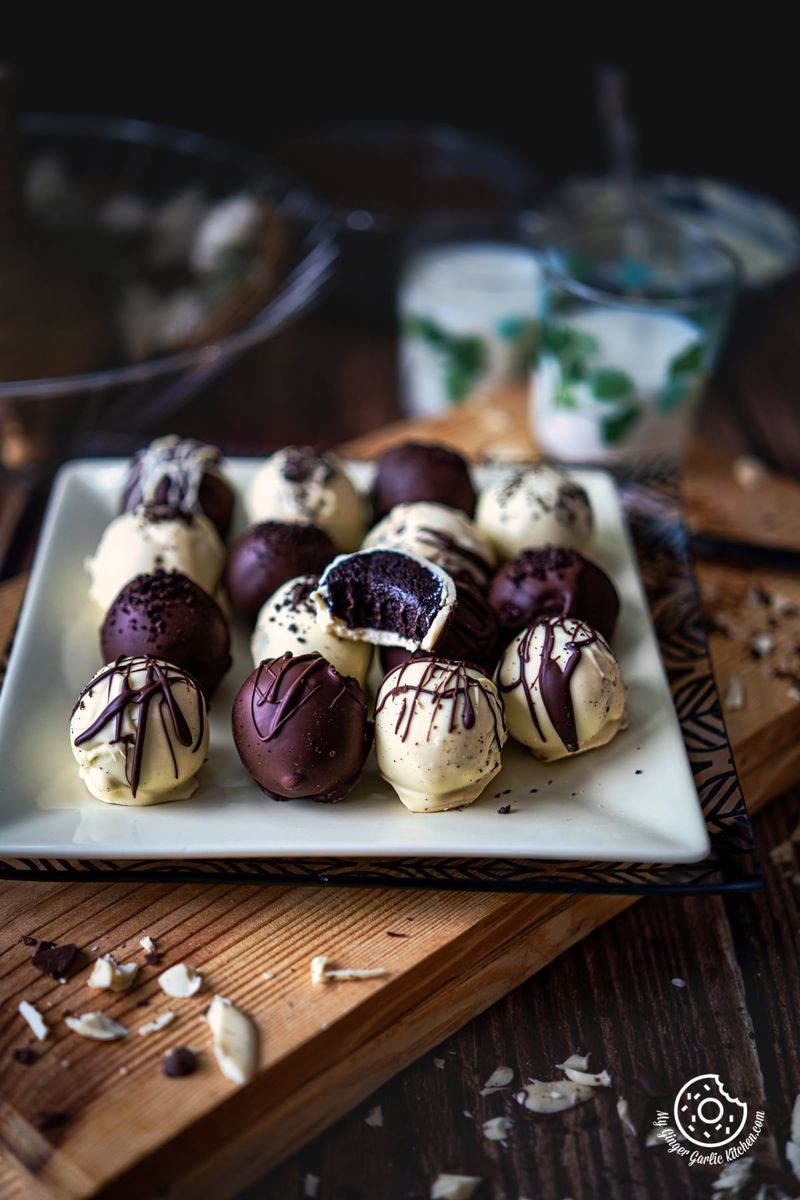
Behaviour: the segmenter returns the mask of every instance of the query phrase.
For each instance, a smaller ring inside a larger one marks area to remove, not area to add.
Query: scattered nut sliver
[[[42,1041],[46,1039],[49,1033],[49,1029],[42,1015],[34,1005],[27,1001],[23,1000],[18,1004],[18,1011],[38,1040]]]
[[[485,1096],[507,1088],[513,1079],[514,1073],[513,1069],[503,1065],[497,1067],[486,1081],[480,1092],[480,1096]]]
[[[568,1069],[573,1069],[585,1071],[588,1069],[589,1054],[583,1055],[573,1053],[562,1063],[555,1064],[556,1068],[564,1071]]]
[[[65,1023],[72,1031],[85,1038],[102,1041],[109,1041],[128,1036],[129,1030],[122,1024],[110,1018],[106,1014],[97,1012],[89,1012],[76,1017],[69,1016],[65,1018]]]
[[[515,1100],[529,1110],[540,1114],[559,1112],[573,1107],[591,1098],[594,1093],[594,1088],[579,1084],[567,1079],[556,1083],[544,1081],[534,1080],[515,1095]]]
[[[505,1141],[510,1130],[513,1126],[513,1122],[509,1119],[502,1115],[491,1119],[484,1122],[482,1127],[484,1136],[487,1140],[494,1141]]]
[[[311,959],[310,970],[312,986],[316,986],[325,981],[344,981],[363,980],[385,976],[389,973],[385,967],[359,969],[355,968],[333,968],[328,966],[330,959],[324,955],[318,955]]]
[[[138,1033],[143,1036],[158,1032],[168,1026],[175,1020],[176,1014],[170,1010],[158,1015],[151,1021],[139,1027]]]
[[[214,1054],[222,1074],[231,1081],[240,1085],[246,1083],[255,1072],[257,1061],[257,1040],[255,1027],[250,1019],[228,999],[216,994],[209,1008],[206,1018],[212,1034]]]
[[[92,971],[86,984],[91,988],[99,990],[110,990],[116,992],[125,991],[131,987],[138,973],[138,964],[131,962],[123,964],[118,964],[111,954],[106,954],[95,961]]]
[[[184,963],[178,963],[162,972],[158,977],[158,982],[163,991],[172,998],[188,998],[199,992],[203,984],[203,976],[191,966]]]
[[[481,1177],[441,1173],[433,1182],[431,1186],[430,1196],[431,1200],[470,1200],[482,1181]]]
[[[604,1070],[599,1073],[594,1074],[570,1067],[566,1067],[564,1072],[568,1080],[579,1085],[591,1088],[606,1087],[610,1087],[612,1080],[608,1072]]]
[[[629,1105],[627,1101],[624,1097],[619,1097],[617,1101],[616,1107],[619,1118],[626,1130],[633,1136],[637,1136],[638,1132],[631,1115]]]

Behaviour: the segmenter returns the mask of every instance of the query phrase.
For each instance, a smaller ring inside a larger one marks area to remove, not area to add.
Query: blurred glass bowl
[[[154,205],[193,187],[212,201],[255,190],[269,200],[272,210],[284,219],[290,232],[288,251],[277,290],[239,327],[184,350],[87,373],[47,378],[0,380],[0,464],[10,470],[62,459],[75,454],[113,450],[122,435],[144,437],[156,431],[245,350],[276,334],[316,302],[332,275],[338,252],[336,223],[324,206],[288,172],[259,154],[201,135],[133,120],[28,113],[20,118],[19,141],[23,162],[49,156],[66,166],[70,178],[93,187],[98,181],[112,181],[119,193],[128,192]]]

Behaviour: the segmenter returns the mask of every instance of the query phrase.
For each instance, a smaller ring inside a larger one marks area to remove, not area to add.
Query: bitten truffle
[[[397,504],[419,501],[431,501],[462,510],[470,517],[475,511],[476,495],[468,467],[462,456],[453,450],[438,444],[407,442],[385,451],[378,460],[372,497],[375,519],[381,518]]]
[[[569,616],[581,619],[597,630],[608,640],[612,638],[619,611],[619,599],[614,585],[602,569],[573,549],[549,546],[542,549],[525,550],[517,557],[504,564],[494,576],[489,589],[488,598],[501,630],[509,635],[515,634],[541,617]]]
[[[208,745],[208,726],[204,696],[195,679],[173,664],[145,656],[134,656],[108,664],[98,671],[80,693],[70,720],[70,741],[83,783],[95,798],[110,803],[141,806],[190,798],[197,786],[196,776],[206,757]]]
[[[220,449],[189,438],[170,435],[155,440],[135,455],[131,463],[122,498],[122,511],[129,511],[144,503],[168,506],[186,513],[201,512],[207,516],[224,540],[230,527],[234,506],[234,492],[222,474]]]
[[[226,572],[226,585],[233,609],[251,628],[263,604],[282,584],[297,576],[307,574],[320,574],[336,553],[336,548],[328,534],[312,525],[269,521],[259,524],[245,531],[231,549]]]
[[[469,662],[477,665],[491,675],[500,657],[502,646],[496,619],[483,594],[473,584],[464,581],[457,583],[457,603],[452,620],[437,644],[435,653],[437,657]],[[396,647],[382,647],[380,651],[381,661],[385,672],[408,660],[411,655],[410,651]]]
[[[501,768],[501,751],[507,737],[503,706],[494,683],[481,670],[468,664],[432,657],[412,658],[384,676],[376,701],[375,728],[376,752],[381,775],[394,789],[405,806],[415,812],[438,812],[472,803]]]
[[[366,699],[360,686],[353,678],[343,676],[318,654],[295,656],[288,654],[263,662],[247,677],[234,702],[232,724],[234,743],[244,766],[265,793],[276,800],[309,797],[319,801],[333,802],[343,799],[359,781],[372,741],[372,729],[368,721]]]
[[[157,570],[152,574],[139,575],[124,587],[112,604],[101,628],[100,641],[103,660],[109,662],[117,658],[144,655],[165,660],[189,672],[197,680],[207,698],[212,694],[231,663],[229,627],[218,604],[193,581],[176,571]]]
[[[343,638],[380,645],[400,646],[410,650],[434,648],[450,622],[456,601],[455,585],[448,574],[421,557],[392,550],[374,549],[337,557],[322,574],[317,588],[312,595],[321,628]]]
[[[523,632],[508,646],[497,672],[497,684],[504,701],[509,731],[516,740],[527,746],[535,757],[548,761],[562,758],[602,746],[611,741],[624,725],[626,688],[619,664],[602,636],[583,622],[567,617],[556,617],[537,622]]]

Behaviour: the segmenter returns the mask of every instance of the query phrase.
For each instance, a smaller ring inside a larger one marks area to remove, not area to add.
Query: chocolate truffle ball
[[[475,509],[476,495],[466,462],[457,452],[437,444],[407,442],[388,450],[378,459],[377,472],[372,494],[375,519],[381,518],[397,504],[418,501],[432,501],[462,510],[472,517]]]
[[[612,638],[619,611],[619,599],[614,585],[602,569],[573,549],[549,546],[542,549],[525,550],[517,557],[506,563],[495,575],[489,588],[489,601],[502,631],[514,635],[535,621],[548,617],[566,616],[578,618],[597,630],[608,640]]]
[[[243,764],[264,793],[277,800],[308,797],[327,803],[343,799],[358,782],[372,743],[373,730],[367,718],[367,703],[361,687],[353,678],[343,676],[318,653],[296,656],[289,654],[262,662],[243,683],[234,703],[232,721],[234,742]]]
[[[186,670],[197,680],[207,697],[211,695],[231,663],[228,625],[219,606],[203,589],[179,572],[158,570],[152,574],[140,574],[122,589],[110,607],[100,631],[100,641],[103,660],[109,662],[121,657],[145,655],[164,660]]]
[[[234,506],[234,493],[220,470],[221,453],[217,448],[192,439],[170,435],[155,440],[133,457],[122,498],[122,511],[129,511],[141,504],[166,505],[188,513],[202,512],[210,519],[224,540],[229,530]]]
[[[329,535],[314,526],[294,523],[264,522],[246,530],[232,547],[226,570],[226,585],[233,609],[251,628],[254,624],[261,606],[284,583],[297,576],[307,574],[320,574],[336,554],[336,549]]]
[[[457,603],[452,620],[437,644],[435,652],[437,657],[476,664],[491,675],[500,657],[502,646],[495,616],[482,593],[475,585],[464,581],[457,583]],[[411,658],[411,652],[398,647],[381,647],[381,661],[385,673]]]

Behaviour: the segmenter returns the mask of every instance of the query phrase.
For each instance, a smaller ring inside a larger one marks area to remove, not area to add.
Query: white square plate
[[[346,800],[332,806],[307,800],[277,803],[265,798],[240,765],[230,734],[230,711],[237,688],[252,668],[245,631],[234,631],[233,667],[214,697],[210,713],[211,749],[193,799],[144,809],[106,805],[93,799],[80,783],[69,745],[68,723],[75,696],[100,664],[97,630],[103,617],[88,598],[83,562],[116,512],[126,465],[122,460],[84,460],[65,465],[54,486],[0,702],[0,856],[141,859],[345,856],[483,857],[646,862],[694,862],[708,855],[709,841],[617,491],[611,476],[596,471],[574,472],[590,494],[599,527],[592,554],[613,577],[623,602],[614,647],[629,685],[630,725],[609,746],[557,763],[543,765],[510,740],[505,749],[503,770],[472,807],[438,814],[411,814],[379,777],[372,755],[361,783]],[[227,474],[241,495],[259,465],[259,460],[230,460]],[[354,462],[349,468],[358,486],[367,487],[372,467]],[[489,483],[499,469],[476,468],[477,484]],[[498,806],[511,804],[512,813],[498,816]],[[240,510],[235,529],[245,524]]]

